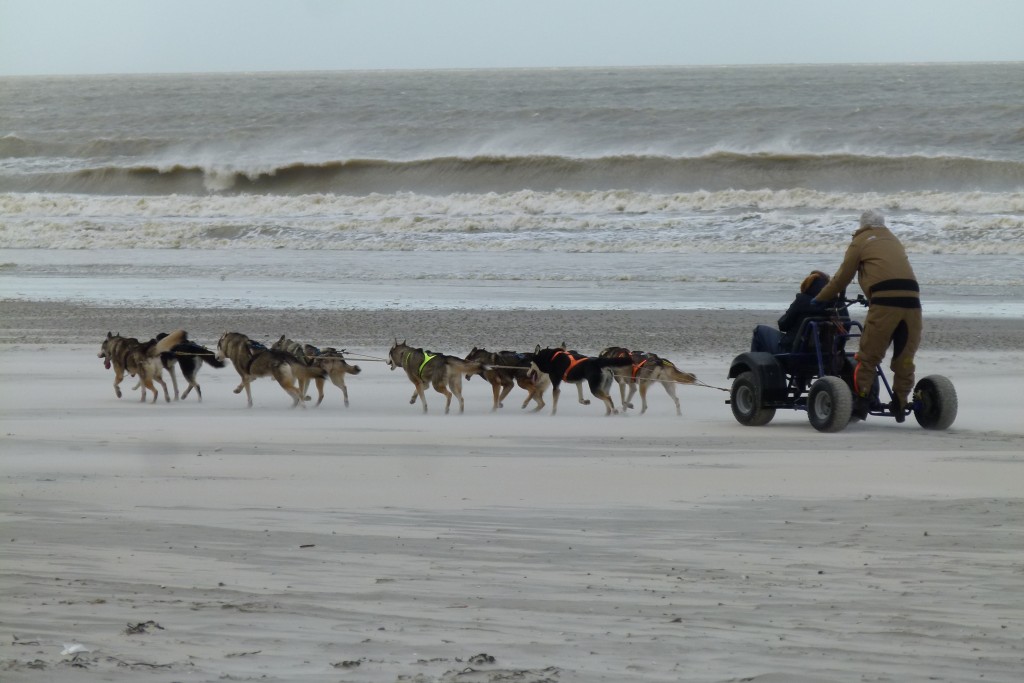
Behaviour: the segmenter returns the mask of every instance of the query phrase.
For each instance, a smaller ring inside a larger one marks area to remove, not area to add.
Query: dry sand
[[[613,343],[658,351],[713,386],[727,386],[726,367],[762,314],[738,312],[609,312],[595,313],[139,311],[0,302],[0,414],[2,418],[4,552],[0,564],[0,681],[489,681],[1019,681],[1024,667],[1024,426],[1020,405],[1024,325],[1019,321],[931,320],[918,374],[945,374],[957,385],[961,413],[950,431],[938,433],[875,418],[829,436],[814,431],[801,413],[781,413],[765,428],[740,427],[717,389],[681,386],[682,418],[659,388],[651,391],[649,413],[604,418],[600,406],[579,406],[567,391],[556,416],[520,412],[518,388],[498,414],[489,413],[489,389],[477,379],[467,383],[465,415],[443,415],[438,394],[429,394],[430,414],[408,404],[408,380],[371,359],[350,383],[349,409],[333,387],[320,409],[290,410],[288,397],[267,379],[254,384],[255,407],[247,410],[233,370],[202,369],[204,400],[140,405],[127,380],[119,401],[96,353],[106,330],[141,336],[178,326],[209,346],[227,328],[270,340],[282,333],[379,359],[393,337],[457,354],[476,344],[517,348],[564,341],[591,353]],[[61,655],[69,643],[88,651]]]

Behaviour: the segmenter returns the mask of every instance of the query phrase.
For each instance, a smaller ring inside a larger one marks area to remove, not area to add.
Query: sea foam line
[[[784,190],[734,190],[655,193],[624,190],[590,191],[534,191],[463,193],[437,195],[403,192],[356,195],[321,193],[294,195],[231,195],[189,196],[185,195],[115,196],[66,193],[0,193],[0,213],[7,215],[120,217],[261,216],[284,218],[291,216],[340,215],[368,217],[412,214],[461,215],[519,213],[529,215],[631,213],[673,213],[703,211],[772,210],[798,209],[856,213],[867,207],[878,207],[890,211],[947,214],[1024,214],[1024,190],[1008,192],[965,191],[961,192],[922,191],[883,193],[828,192],[799,188]]]

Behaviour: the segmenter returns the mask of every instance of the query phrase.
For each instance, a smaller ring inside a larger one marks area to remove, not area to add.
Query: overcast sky
[[[412,0],[0,0],[0,75],[369,69],[892,62],[1024,61],[1024,0]]]

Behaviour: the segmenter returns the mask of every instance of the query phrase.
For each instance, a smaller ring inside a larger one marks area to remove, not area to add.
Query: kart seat
[[[817,353],[819,343],[824,358],[829,358],[834,354],[843,356],[850,324],[850,318],[835,318],[828,316],[813,316],[803,320],[795,336],[791,351],[778,357],[791,374],[803,374],[807,371],[817,372]]]

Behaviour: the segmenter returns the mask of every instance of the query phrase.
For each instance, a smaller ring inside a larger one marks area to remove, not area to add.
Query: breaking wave
[[[1024,162],[948,156],[880,156],[851,154],[751,153],[717,151],[702,156],[682,157],[630,155],[583,158],[543,155],[511,156],[440,157],[403,161],[356,159],[313,163],[299,162],[252,168],[188,163],[119,165],[107,164],[61,172],[0,173],[0,191],[146,195],[187,194],[271,194],[290,195],[316,193],[358,195],[399,192],[432,194],[572,190],[581,191],[626,190],[664,193],[679,192],[804,188],[814,190],[856,192],[932,191],[976,191],[1003,192],[1024,189]],[[6,142],[9,154],[16,153],[22,141]]]

